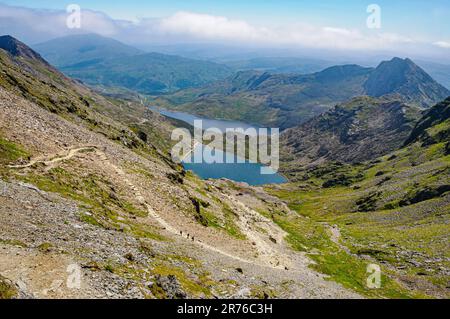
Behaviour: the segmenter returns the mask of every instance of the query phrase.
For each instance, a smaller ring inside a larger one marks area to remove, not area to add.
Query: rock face
[[[175,276],[171,275],[167,276],[157,276],[156,279],[156,283],[155,281],[156,286],[162,290],[165,295],[166,298],[171,299],[184,299],[188,298],[186,292],[182,289],[180,284]]]
[[[370,75],[364,85],[365,93],[370,96],[377,97],[385,95],[400,95],[404,101],[418,103],[420,106],[427,107],[447,97],[450,93],[447,89],[438,83],[422,69],[409,59],[392,58],[392,60],[382,62]]]
[[[426,144],[431,144],[443,141],[448,141],[450,138],[450,96],[447,99],[437,104],[428,111],[424,115],[417,124],[409,137],[405,143],[405,144],[409,144],[417,141],[421,141]]]
[[[0,48],[8,52],[15,57],[23,57],[35,60],[38,60],[47,64],[43,58],[36,52],[20,41],[8,35],[0,36]]]
[[[337,161],[351,163],[359,162],[376,158],[400,147],[410,133],[420,115],[419,109],[400,102],[362,97],[337,106],[333,109],[295,128],[290,129],[283,133],[281,143],[286,153],[299,164],[308,164],[317,161]]]

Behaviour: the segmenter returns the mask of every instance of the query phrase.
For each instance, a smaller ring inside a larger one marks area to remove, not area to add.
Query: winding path
[[[96,146],[85,146],[81,147],[75,148],[69,150],[66,155],[62,156],[54,155],[51,160],[32,160],[28,163],[23,165],[9,165],[10,168],[21,169],[32,167],[33,165],[42,163],[47,166],[50,166],[72,158],[81,152],[86,151],[96,152],[103,164],[108,166],[116,172],[127,184],[133,191],[138,202],[146,207],[150,217],[154,218],[159,223],[169,232],[175,235],[179,236],[181,230],[178,230],[164,220],[146,201],[138,189],[127,177],[126,173],[120,168],[109,161],[109,160],[105,153]],[[279,264],[275,265],[265,263],[260,263],[256,260],[248,260],[232,254],[197,240],[193,243],[206,249],[243,263],[252,264],[257,264],[260,266],[278,270],[285,269],[285,266]],[[257,246],[265,256],[269,251],[272,256],[277,253],[272,249],[268,249],[267,245],[252,232],[250,238],[259,244]],[[249,210],[244,204],[240,203],[244,210],[248,212]]]

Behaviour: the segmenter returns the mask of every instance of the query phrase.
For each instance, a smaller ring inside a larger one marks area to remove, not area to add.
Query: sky
[[[35,43],[74,33],[89,33],[93,32],[112,37],[131,44],[168,43],[214,43],[262,47],[349,51],[356,52],[360,54],[380,52],[404,53],[412,52],[430,59],[448,59],[450,53],[450,2],[446,0],[373,0],[369,1],[355,0],[263,0],[166,0],[162,1],[144,0],[111,1],[99,0],[0,0],[0,33],[11,33]],[[69,30],[65,26],[66,6],[73,3],[78,4],[82,10],[81,29]],[[371,3],[376,5],[376,12],[367,12],[368,7]],[[366,22],[370,18],[370,27]]]

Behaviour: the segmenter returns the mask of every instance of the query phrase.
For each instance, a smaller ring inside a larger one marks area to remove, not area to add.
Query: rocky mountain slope
[[[297,166],[316,164],[326,161],[333,161],[349,163],[361,162],[377,158],[399,148],[408,137],[420,117],[420,109],[416,107],[407,105],[398,101],[391,101],[387,99],[376,99],[368,97],[360,97],[339,105],[327,112],[314,118],[299,126],[286,130],[281,137],[281,146],[283,150],[282,161],[289,162],[289,166],[293,169]]]
[[[401,96],[403,101],[418,104],[423,107],[427,107],[432,105],[450,95],[449,91],[441,85],[436,82],[422,69],[409,59],[394,58],[390,61],[383,61],[370,75],[370,76],[364,84],[365,93],[370,96],[378,97],[386,95],[393,95],[397,94]]]
[[[15,57],[23,57],[28,58],[33,60],[37,60],[43,63],[46,63],[39,54],[29,48],[29,47],[22,43],[17,41],[16,39],[8,35],[0,36],[0,48],[8,52]]]
[[[448,222],[448,156],[445,142],[434,138],[434,145],[413,141],[403,148],[375,161],[357,165],[327,165],[298,172],[299,182],[263,188],[221,180],[203,181],[173,162],[167,154],[171,144],[168,138],[174,124],[150,112],[139,103],[106,98],[63,75],[40,60],[0,48],[0,298],[265,298],[446,297]],[[382,286],[378,289],[367,288],[367,266],[370,262],[379,264],[382,271]],[[425,129],[430,136],[440,135],[443,121],[434,119]],[[14,39],[15,48],[24,45]],[[428,192],[426,185],[432,185],[434,192]],[[348,180],[345,185],[334,181]]]
[[[441,142],[448,142],[450,139],[450,97],[428,110],[416,125],[414,129],[405,143],[407,145],[416,142],[421,142],[425,145],[435,144]]]
[[[287,216],[296,215],[282,201],[261,191],[259,199],[246,196],[248,186],[235,184],[228,181],[202,181],[173,162],[166,154],[170,145],[166,135],[173,127],[171,123],[147,112],[141,105],[102,97],[38,60],[0,49],[0,296],[11,298],[176,298],[196,297],[205,298],[255,297],[352,298],[361,295],[335,282],[326,280],[324,276],[310,268],[311,260],[293,249],[285,238],[285,231],[259,211],[277,210]],[[14,47],[23,46],[21,42],[14,40]]]
[[[428,107],[447,97],[450,92],[435,81],[419,67],[410,60],[395,58],[390,61],[383,62],[375,69],[362,67],[355,65],[334,66],[313,74],[300,75],[273,74],[251,71],[243,72],[201,89],[193,89],[181,91],[174,94],[156,99],[154,103],[163,107],[185,111],[212,118],[236,120],[284,129],[298,125],[319,114],[324,112],[340,102],[344,102],[354,97],[368,95],[373,97],[390,96],[404,102],[422,107]]]

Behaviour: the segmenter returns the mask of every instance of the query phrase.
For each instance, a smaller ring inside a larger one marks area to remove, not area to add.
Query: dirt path
[[[201,145],[201,143],[196,140],[194,140],[194,142],[188,153],[187,153],[181,158],[180,162],[184,162],[195,150],[197,146]]]
[[[22,169],[31,167],[36,164],[43,164],[50,167],[63,161],[71,159],[81,152],[88,151],[95,152],[104,165],[109,167],[118,174],[125,183],[129,186],[138,202],[146,207],[150,217],[157,221],[165,230],[177,236],[180,236],[180,230],[175,228],[171,225],[158,214],[155,211],[146,201],[139,190],[127,177],[126,173],[120,168],[109,161],[108,156],[96,146],[85,146],[76,148],[69,150],[66,155],[55,154],[51,160],[42,160],[36,159],[31,161],[27,164],[21,165],[11,165],[10,168]],[[198,240],[193,242],[197,245],[214,252],[244,263],[251,264],[257,263],[261,266],[276,269],[285,269],[289,261],[287,257],[280,254],[261,239],[257,232],[253,230],[249,227],[249,217],[256,218],[262,218],[259,214],[251,210],[243,204],[238,202],[245,213],[239,224],[247,237],[256,244],[260,256],[264,256],[258,261],[245,259],[222,250]],[[236,200],[227,195],[230,200],[234,201]]]
[[[225,194],[224,196],[233,203],[240,207],[240,209],[243,213],[240,217],[238,224],[241,229],[248,239],[253,242],[259,253],[262,260],[266,260],[273,268],[281,269],[294,268],[289,257],[281,252],[281,243],[286,234],[285,232],[276,226],[268,219],[231,196]],[[267,227],[266,230],[274,242],[270,243],[263,239],[260,233],[255,228],[255,224],[263,224]]]
[[[347,253],[350,254],[352,254],[349,248],[342,244],[340,240],[341,238],[341,233],[339,228],[338,225],[331,225],[325,222],[326,223],[322,223],[328,229],[330,233],[330,237],[331,241],[338,245],[339,247]]]
[[[155,211],[146,201],[136,186],[131,183],[127,177],[125,172],[120,168],[110,162],[107,158],[106,154],[98,150],[96,150],[104,164],[109,165],[128,185],[133,191],[134,195],[138,202],[146,207],[148,212],[149,216],[154,219],[164,227],[166,231],[170,232],[174,235],[184,237],[180,235],[180,229],[177,229],[171,225],[158,214]],[[241,262],[251,264],[255,264],[255,261],[245,259],[222,250],[198,240],[193,242],[199,246],[203,247],[203,248]],[[277,269],[285,268],[277,263],[274,266],[270,261],[269,264],[261,264],[261,266]],[[266,254],[267,249],[259,251],[263,254]],[[262,242],[258,239],[255,239],[260,243]]]
[[[20,169],[31,167],[36,164],[43,164],[46,166],[51,166],[60,162],[71,159],[72,158],[80,152],[85,151],[93,151],[97,149],[97,147],[93,146],[87,146],[83,147],[75,148],[69,150],[66,156],[59,156],[59,154],[54,155],[52,160],[38,160],[38,159],[30,161],[28,164],[20,165],[8,165],[9,168],[13,168]]]

